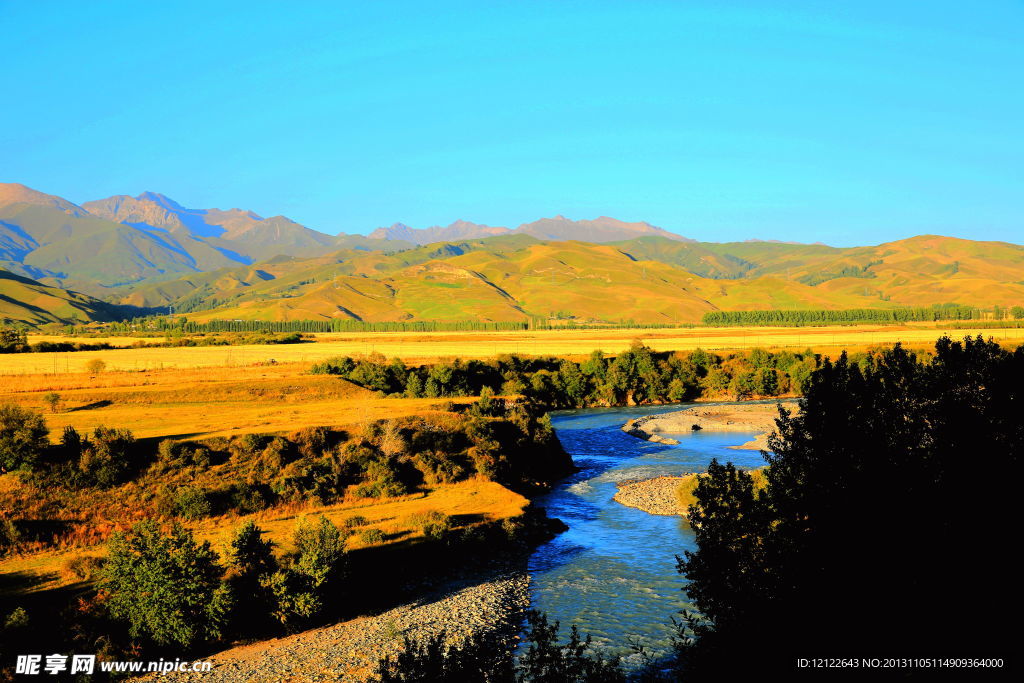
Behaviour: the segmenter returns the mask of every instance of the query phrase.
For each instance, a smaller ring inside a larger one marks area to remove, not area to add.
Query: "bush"
[[[29,617],[27,611],[21,607],[17,607],[5,617],[3,624],[3,630],[10,631],[23,629],[29,625]]]
[[[369,520],[363,516],[359,515],[355,515],[345,519],[342,523],[343,528],[350,529],[369,524]]]
[[[66,560],[63,565],[64,573],[71,577],[83,581],[89,581],[99,577],[101,571],[105,564],[105,560],[101,557],[92,555],[76,555]]]
[[[109,487],[125,482],[131,472],[131,456],[136,442],[130,430],[106,428],[101,426],[95,429],[90,439],[81,443],[81,453],[78,465],[79,470],[93,483],[101,487]]]
[[[111,538],[107,563],[102,572],[101,588],[108,594],[107,607],[113,618],[127,622],[132,636],[149,638],[159,645],[175,644],[186,647],[220,637],[230,604],[229,590],[221,580],[223,569],[218,563],[218,557],[208,542],[197,543],[190,532],[175,523],[169,535],[164,535],[153,520],[137,523],[128,533],[117,533]]]
[[[90,359],[86,364],[86,369],[89,374],[98,374],[104,371],[107,366],[106,362],[98,358]]]
[[[285,628],[294,629],[307,623],[323,610],[328,593],[336,590],[345,570],[344,534],[325,517],[320,515],[315,523],[301,519],[295,529],[293,550],[285,558],[287,563],[285,567],[261,578],[261,587],[268,591],[274,606],[272,614]]]
[[[0,405],[0,472],[6,472],[24,468],[30,470],[36,467],[42,454],[48,445],[48,428],[41,414],[13,404]]]
[[[273,498],[273,492],[265,485],[244,483],[231,486],[229,490],[231,507],[241,514],[248,514],[262,510],[269,506]]]
[[[385,542],[386,538],[383,532],[377,528],[370,528],[363,531],[360,535],[360,540],[363,544],[368,546],[381,544]]]
[[[528,681],[559,683],[581,683],[585,682],[618,683],[627,680],[616,658],[608,660],[590,654],[591,637],[580,638],[577,628],[573,626],[566,644],[557,643],[558,623],[550,624],[543,614],[531,610],[527,615],[529,627],[526,637],[530,645],[516,663],[513,659],[512,648],[496,634],[476,634],[456,644],[450,643],[444,631],[417,642],[405,637],[403,650],[397,656],[380,659],[375,671],[376,679],[382,683],[407,683],[427,681],[442,683],[460,683],[464,681],[478,681],[482,683],[510,683]]]
[[[61,395],[55,392],[49,392],[43,396],[44,401],[48,406],[52,414],[58,412],[59,405],[61,401]]]
[[[280,569],[272,551],[273,545],[272,541],[261,539],[263,531],[250,520],[246,522],[237,530],[228,547],[229,584],[233,595],[239,596],[232,609],[232,620],[238,632],[249,633],[264,630],[272,624],[271,616],[275,608],[274,594],[265,585],[273,574]]]
[[[158,443],[156,460],[151,467],[151,471],[155,474],[161,474],[170,473],[188,467],[205,468],[211,464],[210,449],[203,445],[185,441],[181,442],[171,439],[163,439]]]
[[[176,514],[183,519],[196,520],[210,515],[213,510],[208,493],[202,488],[190,486],[181,486],[176,493],[174,506]]]
[[[321,514],[314,523],[302,519],[295,529],[294,538],[293,567],[312,578],[317,586],[325,585],[343,572],[345,550],[344,545],[344,538],[339,529]]]
[[[17,548],[21,540],[21,534],[17,526],[14,521],[5,517],[0,517],[0,557],[12,550]]]
[[[406,518],[406,522],[412,526],[425,536],[428,540],[439,540],[445,537],[452,527],[451,518],[436,510],[411,514]]]

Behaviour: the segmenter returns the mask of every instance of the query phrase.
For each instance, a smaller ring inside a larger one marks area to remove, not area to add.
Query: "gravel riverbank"
[[[618,484],[618,489],[614,496],[614,500],[626,506],[637,508],[650,514],[663,515],[680,515],[686,512],[678,502],[677,491],[681,483],[688,478],[696,475],[665,476],[636,481],[626,481]]]
[[[778,416],[778,403],[743,404],[704,406],[696,406],[669,413],[646,416],[630,420],[623,425],[622,430],[636,437],[654,442],[676,444],[680,442],[662,434],[682,434],[697,430],[755,432],[759,434],[754,440],[734,447],[759,450],[767,448],[767,435],[776,429],[775,420]],[[798,408],[795,400],[781,400],[782,405],[791,410]]]
[[[517,638],[524,614],[529,606],[529,576],[526,570],[526,554],[509,559],[497,560],[430,588],[417,600],[373,616],[366,616],[284,637],[232,648],[206,658],[213,662],[213,670],[205,674],[172,674],[137,679],[149,681],[213,681],[229,683],[267,682],[300,683],[319,681],[357,682],[367,681],[380,657],[398,652],[406,635],[416,639],[445,630],[452,640],[459,641],[471,633],[495,633],[510,643]]]

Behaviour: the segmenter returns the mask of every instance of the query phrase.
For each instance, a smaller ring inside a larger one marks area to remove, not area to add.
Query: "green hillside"
[[[48,286],[0,268],[0,324],[37,326],[48,323],[83,323],[93,321],[115,320],[124,316],[118,307],[79,293]]]
[[[301,320],[338,318],[369,321],[434,320],[516,321],[535,316],[597,322],[635,321],[649,323],[697,322],[706,311],[721,310],[886,308],[954,303],[983,307],[1020,305],[1024,300],[1024,246],[926,236],[870,247],[839,249],[825,246],[772,243],[705,244],[646,237],[617,243],[544,242],[519,234],[464,242],[432,244],[395,253],[344,251],[317,258],[280,258],[245,268],[228,269],[156,284],[122,288],[117,302],[143,306],[171,305],[195,319]]]

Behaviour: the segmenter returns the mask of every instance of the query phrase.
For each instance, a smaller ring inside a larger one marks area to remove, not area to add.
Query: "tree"
[[[227,556],[228,574],[227,579],[232,594],[240,597],[233,605],[232,622],[239,632],[256,632],[268,629],[272,623],[271,616],[275,608],[274,596],[267,588],[268,578],[280,569],[273,552],[273,542],[261,538],[263,531],[250,519],[237,530],[229,545]]]
[[[43,397],[52,414],[58,412],[59,405],[61,401],[61,395],[55,392],[49,392]]]
[[[0,472],[7,472],[22,468],[34,469],[48,444],[48,430],[44,418],[40,414],[13,404],[0,405]]]
[[[106,362],[98,358],[90,359],[86,364],[86,369],[89,374],[98,374],[102,372],[106,369]]]
[[[126,429],[116,429],[99,426],[94,430],[90,440],[81,442],[81,453],[78,464],[79,470],[93,483],[102,487],[110,487],[124,482],[130,473],[132,464],[131,457],[135,443],[135,439],[131,431]]]
[[[999,656],[1010,651],[1012,631],[1001,626],[1017,585],[1014,566],[1005,557],[1016,536],[1015,477],[1024,447],[1024,423],[1018,411],[1024,400],[1024,347],[1012,353],[980,337],[959,342],[939,340],[933,361],[925,363],[898,345],[857,365],[844,355],[811,373],[799,416],[780,409],[778,436],[771,438],[765,490],[753,493],[748,476],[716,463],[698,489],[689,517],[697,538],[697,551],[687,552],[678,569],[690,580],[688,591],[707,622],[695,622],[696,643],[681,652],[687,680],[751,675],[774,668],[787,672],[801,652],[835,652],[842,643],[859,643],[856,656],[899,652],[901,657],[921,656],[952,639],[960,656]],[[971,623],[959,624],[943,597],[955,586]],[[972,453],[984,453],[984,459],[969,460]]]
[[[13,353],[28,351],[27,336],[26,331],[4,326],[0,326],[0,353]]]
[[[293,550],[285,558],[286,566],[260,579],[261,586],[273,596],[273,616],[285,627],[292,629],[307,623],[324,609],[327,594],[338,589],[345,569],[344,537],[340,530],[325,517],[320,515],[315,522],[300,520],[295,529]]]
[[[208,542],[197,543],[189,531],[176,524],[166,536],[153,520],[137,523],[128,533],[117,533],[110,539],[108,560],[102,572],[101,589],[107,593],[107,608],[114,618],[128,622],[132,637],[147,637],[159,645],[176,644],[185,647],[219,638],[231,604],[230,592],[221,579],[224,570],[218,563],[218,557]]]

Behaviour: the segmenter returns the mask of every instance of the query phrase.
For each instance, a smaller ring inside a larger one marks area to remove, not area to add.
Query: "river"
[[[674,632],[670,620],[684,609],[692,609],[683,590],[684,582],[676,570],[675,556],[695,548],[693,532],[682,517],[652,515],[613,501],[617,481],[705,471],[713,457],[748,469],[765,465],[760,452],[727,448],[750,440],[755,434],[739,432],[697,432],[679,437],[680,445],[653,444],[621,432],[622,424],[634,417],[678,410],[687,405],[558,411],[550,415],[559,440],[581,470],[537,501],[550,515],[568,523],[570,529],[537,549],[530,560],[532,607],[547,613],[549,619],[560,621],[564,630],[575,623],[583,634],[591,634],[594,644],[607,654],[629,655],[631,642],[639,643],[654,655],[667,653]]]

